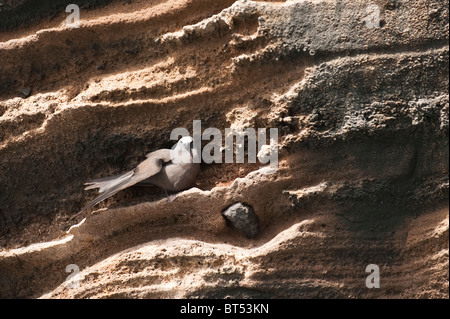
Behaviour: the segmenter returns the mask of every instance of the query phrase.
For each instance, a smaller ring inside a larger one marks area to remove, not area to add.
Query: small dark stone
[[[106,62],[104,61],[102,61],[96,65],[96,69],[99,70],[104,70],[106,67]]]
[[[259,226],[258,220],[253,208],[243,203],[238,202],[230,206],[222,211],[222,215],[229,226],[230,226],[240,231],[245,234],[249,238],[254,238],[258,234],[258,230]]]
[[[20,91],[25,98],[29,97],[31,93],[31,88],[27,87],[26,88],[22,88],[21,91]]]
[[[141,50],[137,47],[130,47],[132,48],[128,48],[124,50],[124,52],[131,55],[135,55],[139,53],[140,51]]]

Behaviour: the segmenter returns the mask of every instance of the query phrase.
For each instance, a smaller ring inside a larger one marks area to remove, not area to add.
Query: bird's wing
[[[161,159],[165,162],[167,162],[171,160],[170,155],[170,150],[168,149],[161,149],[154,151],[147,154],[146,153],[146,157],[156,157]]]
[[[134,173],[130,181],[132,183],[130,186],[135,184],[148,178],[158,173],[161,169],[164,164],[170,161],[170,150],[166,149],[162,149],[155,151],[146,155],[147,159],[141,163],[135,168]]]
[[[147,159],[141,163],[133,170],[124,174],[114,176],[114,178],[105,178],[92,181],[87,183],[89,186],[84,189],[100,188],[99,192],[103,192],[103,194],[91,201],[83,207],[81,211],[83,211],[97,204],[107,198],[126,188],[127,188],[156,174],[160,171],[164,163],[170,161],[170,150],[166,149],[161,149],[146,155]]]

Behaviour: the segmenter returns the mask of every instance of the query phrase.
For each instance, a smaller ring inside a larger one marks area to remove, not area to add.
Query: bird
[[[149,184],[157,186],[161,188],[165,191],[169,201],[173,200],[167,193],[167,191],[180,191],[189,188],[195,181],[200,171],[200,163],[196,163],[194,160],[198,155],[196,148],[193,148],[193,138],[190,136],[184,136],[170,149],[159,149],[146,155],[147,158],[132,170],[121,174],[89,181],[85,183],[86,187],[85,190],[95,189],[98,188],[101,195],[86,204],[79,213],[83,212],[94,206],[124,189],[137,184]]]

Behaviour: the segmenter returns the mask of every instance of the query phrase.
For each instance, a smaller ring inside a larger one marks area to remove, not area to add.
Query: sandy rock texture
[[[80,1],[81,27],[72,30],[65,25],[65,6],[72,1],[0,1],[0,297],[58,298],[448,298],[449,98],[449,46],[448,1],[392,0],[355,1],[345,0],[253,1],[214,0]],[[137,186],[121,192],[89,211],[70,220],[97,193],[83,190],[84,181],[130,170],[151,151],[174,144],[168,137],[176,126],[192,130],[193,120],[202,120],[202,128],[279,128],[279,167],[274,174],[258,163],[204,164],[196,184],[170,203],[159,188]],[[258,235],[251,239],[228,226],[220,212],[238,201],[253,207],[258,220]],[[366,288],[366,266],[375,263],[380,269],[380,288]],[[379,12],[379,27],[369,27],[368,18],[376,7]]]

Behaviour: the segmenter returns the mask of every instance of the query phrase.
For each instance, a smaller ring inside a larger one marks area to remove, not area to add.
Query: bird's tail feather
[[[98,179],[87,182],[85,185],[89,185],[85,188],[85,190],[96,189],[94,188],[99,188],[99,193],[103,193],[105,191],[110,189],[119,184],[123,181],[125,180],[129,180],[133,174],[133,170],[129,172],[109,177],[103,178]]]
[[[114,178],[111,177],[97,180],[86,183],[86,185],[90,184],[90,186],[86,187],[85,190],[96,188],[99,188],[99,193],[104,193],[88,203],[82,208],[80,212],[82,212],[97,204],[107,198],[108,198],[123,189],[126,188],[130,180],[133,175],[134,171],[131,171],[124,174],[113,176]]]
[[[125,174],[123,173],[121,174],[119,174],[111,176],[100,178],[89,181],[85,183],[85,185],[90,184],[94,184],[94,183],[110,181],[114,179],[116,179]],[[124,173],[127,174],[129,173]]]

